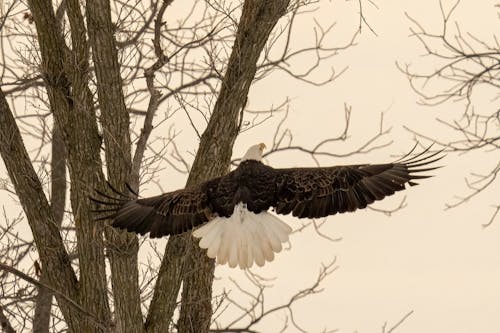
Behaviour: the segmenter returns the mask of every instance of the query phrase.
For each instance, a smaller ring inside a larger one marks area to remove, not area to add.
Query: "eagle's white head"
[[[259,143],[261,144],[254,145],[250,147],[242,158],[242,161],[251,160],[261,161],[263,153],[263,151],[266,147],[267,146],[263,143]]]

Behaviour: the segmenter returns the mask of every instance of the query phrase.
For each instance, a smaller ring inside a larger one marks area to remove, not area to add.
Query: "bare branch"
[[[106,330],[110,328],[110,324],[99,321],[97,317],[93,314],[87,311],[83,308],[70,297],[58,290],[33,278],[11,266],[0,263],[0,269],[15,275],[24,280],[38,287],[42,287],[48,289],[58,296],[66,301],[70,305],[86,316],[93,321],[96,326]]]
[[[245,307],[241,305],[241,301],[234,299],[230,296],[230,292],[224,292],[223,296],[223,302],[227,302],[227,306],[218,306],[225,311],[229,306],[233,307],[240,312],[237,316],[226,325],[222,325],[217,322],[218,315],[215,313],[214,318],[217,329],[210,329],[210,332],[263,332],[258,328],[258,324],[272,315],[278,312],[285,312],[286,320],[283,325],[283,331],[287,327],[289,322],[293,327],[301,332],[308,332],[302,326],[297,323],[294,317],[294,312],[293,307],[298,301],[323,291],[322,284],[326,278],[335,272],[338,268],[335,257],[333,261],[321,267],[315,281],[310,286],[296,292],[290,296],[287,302],[267,308],[266,297],[266,289],[273,287],[269,283],[271,279],[258,276],[250,270],[246,271],[247,278],[255,288],[255,291],[244,287],[237,281],[230,278],[235,288],[245,295],[249,298],[249,306]],[[323,332],[336,332],[337,330],[326,330]]]
[[[378,131],[359,146],[345,153],[332,153],[331,150],[322,150],[323,147],[330,143],[337,142],[342,142],[347,140],[349,131],[351,108],[350,106],[345,105],[345,125],[343,130],[338,136],[322,140],[311,148],[305,148],[302,146],[292,144],[293,136],[289,130],[280,130],[283,122],[287,115],[286,113],[283,120],[277,128],[272,146],[264,155],[264,158],[280,152],[293,150],[302,152],[311,156],[318,165],[316,158],[320,156],[325,156],[338,158],[342,158],[358,154],[365,154],[375,150],[389,146],[393,141],[382,142],[378,142],[387,135],[391,130],[391,128],[384,128],[383,117],[383,113],[381,113]],[[284,143],[283,140],[285,136],[289,137],[288,143]],[[281,131],[281,135],[277,134]]]
[[[154,82],[155,73],[169,61],[169,59],[164,53],[160,45],[160,39],[163,16],[166,9],[174,0],[165,0],[160,7],[158,14],[155,20],[154,35],[153,45],[154,45],[155,54],[157,58],[156,62],[144,71],[144,74],[146,78],[146,83],[150,96],[143,127],[138,140],[132,163],[131,178],[130,184],[135,191],[138,192],[139,184],[139,171],[146,147],[146,144],[153,128],[152,124],[154,115],[160,104],[161,92],[154,87]]]
[[[8,318],[4,314],[2,306],[0,304],[0,327],[1,327],[3,332],[6,333],[14,333],[16,332],[12,326]]]
[[[422,133],[407,127],[408,131],[415,135],[416,140],[424,139],[438,143],[448,151],[460,154],[475,151],[482,151],[494,154],[500,149],[499,119],[500,109],[498,94],[500,87],[500,46],[495,35],[492,41],[481,40],[470,32],[464,33],[458,23],[453,21],[453,16],[460,4],[460,0],[456,0],[449,9],[445,9],[443,2],[439,2],[440,6],[442,25],[440,31],[434,32],[429,31],[415,19],[408,14],[406,15],[413,25],[410,29],[411,36],[415,37],[425,51],[424,56],[439,65],[426,73],[422,70],[414,71],[410,65],[397,64],[398,68],[406,75],[412,88],[420,98],[420,104],[434,106],[449,102],[458,102],[464,105],[462,114],[457,118],[450,120],[443,119],[446,115],[436,119],[440,124],[458,134],[460,139],[439,138],[433,135]],[[498,163],[485,175],[472,174],[473,180],[466,179],[466,184],[469,190],[469,194],[457,198],[456,202],[445,205],[448,209],[464,204],[480,193],[491,187],[499,185],[495,182],[499,169]],[[482,225],[489,226],[497,216],[496,208],[491,220]],[[487,104],[482,102],[489,98]],[[485,93],[491,97],[483,97]]]
[[[387,329],[387,323],[386,321],[382,327],[382,333],[391,333],[393,332],[405,322],[414,312],[414,310],[411,310],[406,314],[396,323],[391,327]]]

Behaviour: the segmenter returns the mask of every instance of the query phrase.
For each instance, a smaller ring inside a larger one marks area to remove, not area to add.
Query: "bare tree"
[[[478,151],[488,152],[497,162],[490,171],[484,174],[473,172],[466,180],[469,193],[448,204],[446,208],[451,208],[464,204],[483,191],[489,188],[495,194],[494,188],[498,187],[497,176],[500,171],[500,160],[498,156],[500,149],[500,106],[498,102],[500,85],[500,45],[497,35],[492,35],[486,41],[469,32],[463,31],[459,23],[455,21],[454,14],[461,2],[457,0],[448,10],[441,1],[440,4],[442,26],[440,31],[430,31],[420,24],[418,20],[406,14],[412,23],[411,36],[416,38],[425,51],[424,57],[434,64],[429,71],[415,70],[409,65],[398,65],[401,71],[406,74],[413,89],[419,96],[421,104],[433,106],[448,103],[460,103],[463,107],[461,113],[456,114],[453,121],[438,119],[441,124],[458,134],[457,139],[447,139],[428,135],[408,128],[416,137],[428,139],[447,147],[447,150],[459,153]],[[496,218],[500,210],[500,202],[496,199],[492,199],[493,211],[490,220],[482,226],[489,226]],[[500,5],[491,4],[491,10]]]
[[[336,267],[334,263],[324,266],[312,285],[291,295],[288,303],[268,309],[264,301],[266,286],[249,272],[249,277],[257,289],[248,308],[242,309],[237,301],[226,295],[212,297],[214,264],[193,241],[189,234],[170,237],[163,252],[147,241],[157,259],[143,263],[137,259],[141,241],[135,236],[94,222],[92,211],[97,207],[88,199],[95,189],[107,190],[105,179],[117,189],[124,190],[127,182],[136,192],[145,181],[156,181],[161,165],[167,165],[175,172],[189,174],[186,187],[227,172],[231,163],[232,147],[239,133],[251,129],[276,114],[287,115],[287,101],[278,107],[256,111],[247,109],[247,98],[252,82],[265,79],[273,71],[281,71],[293,78],[316,86],[330,82],[343,72],[331,71],[319,80],[312,77],[324,60],[353,45],[365,19],[363,15],[345,44],[332,47],[326,46],[326,38],[334,29],[316,24],[310,46],[296,47],[293,42],[295,20],[300,15],[310,15],[314,1],[264,0],[247,0],[241,3],[218,1],[195,1],[188,5],[170,0],[145,2],[90,0],[83,5],[77,0],[64,0],[55,4],[47,0],[29,0],[27,4],[14,1],[3,13],[0,21],[2,74],[0,98],[0,149],[9,177],[1,180],[0,187],[20,200],[25,215],[14,218],[4,213],[0,236],[0,289],[3,295],[0,306],[0,322],[6,332],[28,329],[38,332],[58,331],[83,332],[196,332],[227,331],[256,332],[259,321],[277,311],[288,311],[289,322],[284,323],[283,330],[290,325],[304,331],[293,319],[292,303],[320,291],[319,285]],[[282,121],[276,130],[270,154],[295,149],[314,157],[331,154],[322,149],[327,143],[347,140],[351,109],[346,106],[345,130],[336,137],[328,138],[309,149],[296,143]],[[180,115],[185,116],[181,127],[191,131],[199,141],[193,160],[178,151],[175,130],[152,138],[152,130]],[[381,140],[388,131],[381,125],[372,138],[351,153],[364,153],[389,144]],[[243,310],[228,324],[219,323],[218,315],[230,306]],[[288,65],[293,59],[305,56],[311,61],[309,68],[296,71]],[[25,238],[19,231],[28,224],[34,238]],[[173,8],[183,14],[176,20]],[[180,308],[178,301],[182,285]]]

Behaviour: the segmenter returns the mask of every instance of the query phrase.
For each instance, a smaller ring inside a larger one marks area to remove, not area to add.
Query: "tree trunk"
[[[104,258],[104,246],[102,236],[103,225],[93,223],[92,207],[88,196],[103,178],[99,153],[101,142],[97,129],[97,123],[91,96],[88,89],[88,55],[82,18],[78,8],[68,9],[68,16],[71,26],[72,50],[68,50],[56,22],[51,2],[47,0],[29,0],[29,5],[36,25],[42,60],[41,69],[55,121],[62,131],[64,141],[67,148],[69,173],[71,182],[71,205],[75,220],[80,278],[78,284],[79,300],[83,308],[94,314],[99,322],[105,322],[110,319],[110,311],[107,296],[107,287]],[[86,318],[77,326],[70,326],[70,330],[90,332],[102,330],[92,320]],[[68,311],[77,311],[70,308]]]
[[[111,20],[110,5],[108,0],[88,0],[86,10],[89,34],[97,80],[98,94],[105,147],[105,153],[109,180],[115,187],[125,192],[125,183],[130,181],[131,163],[129,117],[125,104],[122,88],[122,80],[120,76],[120,65],[118,61],[118,54],[114,37],[114,29]],[[139,247],[137,235],[114,229],[107,229],[105,233],[108,244],[107,253],[110,263],[117,331],[140,332],[144,330],[140,303],[140,290],[138,280],[138,266],[137,255]]]
[[[28,220],[42,265],[42,269],[47,272],[47,281],[51,286],[72,299],[78,299],[77,280],[66,251],[56,223],[53,218],[50,206],[44,194],[42,186],[32,165],[27,152],[24,146],[22,138],[14,118],[3,93],[0,88],[0,143],[0,153],[4,161],[7,170]],[[60,308],[68,326],[72,332],[76,332],[82,321],[81,314],[73,310],[63,298],[57,297]]]
[[[233,48],[215,107],[207,127],[201,138],[200,145],[186,186],[192,186],[208,179],[222,175],[228,172],[234,142],[239,132],[240,117],[246,102],[249,89],[255,76],[258,59],[271,31],[281,17],[286,13],[289,0],[246,0],[244,5]],[[176,306],[177,293],[182,280],[183,286],[181,312],[177,327],[179,332],[192,332],[201,333],[208,332],[212,313],[211,303],[214,261],[206,256],[206,251],[201,250],[191,236],[191,232],[176,236],[171,236],[167,245],[149,311],[151,316],[163,308],[165,317],[151,323],[147,332],[166,332]],[[172,258],[177,254],[184,256],[187,252],[186,261]],[[182,273],[182,279],[178,275]]]
[[[61,133],[57,126],[54,126],[52,133],[52,149],[51,172],[51,210],[56,224],[60,228],[63,220],[66,195],[66,154],[63,139],[62,141]],[[50,318],[53,296],[51,291],[44,287],[40,286],[38,292],[35,303],[35,310],[33,322],[33,333],[49,333],[49,328]],[[42,269],[40,280],[43,284],[48,284],[48,272]]]

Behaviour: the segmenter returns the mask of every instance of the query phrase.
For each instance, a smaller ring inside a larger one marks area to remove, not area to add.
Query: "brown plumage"
[[[97,211],[109,213],[99,219],[113,218],[112,226],[141,234],[150,233],[150,237],[158,237],[186,232],[215,218],[231,218],[239,203],[247,210],[258,215],[272,209],[278,214],[291,214],[299,218],[318,218],[341,213],[355,211],[404,189],[406,184],[412,186],[417,184],[416,180],[431,177],[423,173],[438,168],[430,165],[438,161],[443,157],[440,153],[428,153],[428,149],[412,158],[407,156],[395,162],[384,164],[368,164],[310,168],[275,169],[260,162],[264,146],[262,144],[251,147],[236,169],[224,176],[209,180],[194,187],[175,191],[148,198],[131,200],[123,196],[115,197],[101,193],[107,200],[92,199],[101,205]],[[204,237],[201,232],[195,237]]]

